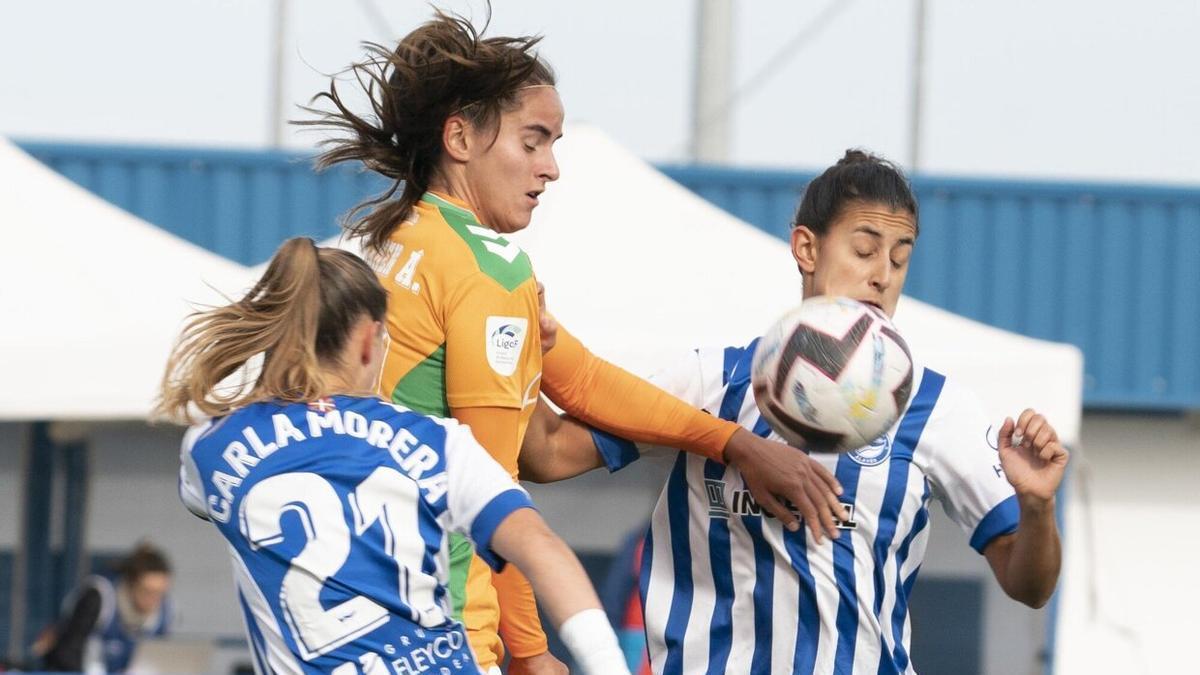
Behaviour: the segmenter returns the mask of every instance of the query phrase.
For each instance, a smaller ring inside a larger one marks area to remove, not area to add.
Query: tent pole
[[[14,567],[13,584],[13,607],[11,628],[10,651],[22,662],[29,658],[28,649],[39,630],[53,617],[51,603],[52,564],[50,546],[54,464],[55,460],[54,445],[49,432],[49,423],[43,421],[32,424],[24,471],[23,510],[20,540]]]

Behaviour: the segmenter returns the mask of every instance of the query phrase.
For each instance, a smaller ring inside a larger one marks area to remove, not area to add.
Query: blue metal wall
[[[954,179],[921,176],[914,181],[921,207],[922,233],[905,292],[957,313],[1027,335],[1077,344],[1086,355],[1085,402],[1092,407],[1158,410],[1200,409],[1200,189]],[[283,238],[301,233],[321,238],[337,233],[337,219],[364,196],[378,192],[383,185],[373,177],[342,169],[316,176],[305,157],[289,153],[27,144],[22,147],[66,176],[134,214],[230,258],[249,264],[265,261]],[[758,227],[784,238],[801,189],[812,174],[670,166],[662,170],[700,195]]]

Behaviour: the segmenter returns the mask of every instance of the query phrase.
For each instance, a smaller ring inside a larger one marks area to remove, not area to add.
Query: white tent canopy
[[[69,181],[0,138],[0,221],[4,229],[4,244],[0,251],[0,314],[3,318],[3,349],[0,354],[0,420],[57,420],[144,419],[150,410],[171,345],[193,303],[221,302],[221,294],[238,294],[246,289],[249,278],[247,269],[141,221]]]
[[[573,125],[559,143],[557,155],[563,177],[545,193],[530,228],[516,238],[532,258],[538,278],[546,285],[548,306],[558,319],[598,354],[639,373],[648,375],[668,359],[692,347],[746,344],[799,301],[801,280],[786,244],[720,210],[669,179],[592,128]],[[997,417],[1032,407],[1048,415],[1068,443],[1078,441],[1082,401],[1082,355],[1074,346],[1035,340],[984,325],[905,297],[895,319],[919,361],[968,383]]]

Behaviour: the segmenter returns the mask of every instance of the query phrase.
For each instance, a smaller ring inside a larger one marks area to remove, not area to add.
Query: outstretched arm
[[[997,580],[1008,596],[1031,607],[1038,608],[1046,604],[1055,589],[1061,565],[1061,546],[1055,516],[1055,495],[1068,461],[1068,452],[1059,442],[1055,431],[1042,415],[1027,408],[1015,422],[1007,417],[999,432],[999,453],[1004,472],[1016,493],[1020,511],[1017,531],[996,538],[983,550]]]
[[[786,500],[795,505],[819,542],[825,532],[832,538],[839,536],[833,520],[844,513],[837,497],[841,490],[833,476],[822,465],[792,447],[761,438],[735,423],[715,418],[616,366],[596,357],[560,325],[555,348],[546,353],[543,364],[543,387],[550,399],[571,415],[589,425],[630,441],[676,448],[737,466],[754,498],[792,531],[799,530],[799,520],[785,504]]]

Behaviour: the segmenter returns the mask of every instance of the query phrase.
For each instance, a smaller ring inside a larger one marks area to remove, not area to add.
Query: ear
[[[360,324],[355,339],[355,348],[354,357],[361,365],[366,366],[374,362],[380,355],[376,353],[380,347],[380,342],[377,338],[381,329],[380,323],[369,319],[364,319]]]
[[[810,275],[815,272],[818,250],[818,239],[816,234],[806,226],[799,225],[793,228],[791,235],[791,247],[794,259],[803,274]]]
[[[448,157],[457,162],[466,162],[470,156],[470,136],[471,129],[465,118],[460,114],[453,114],[444,122],[442,138],[443,150]]]

